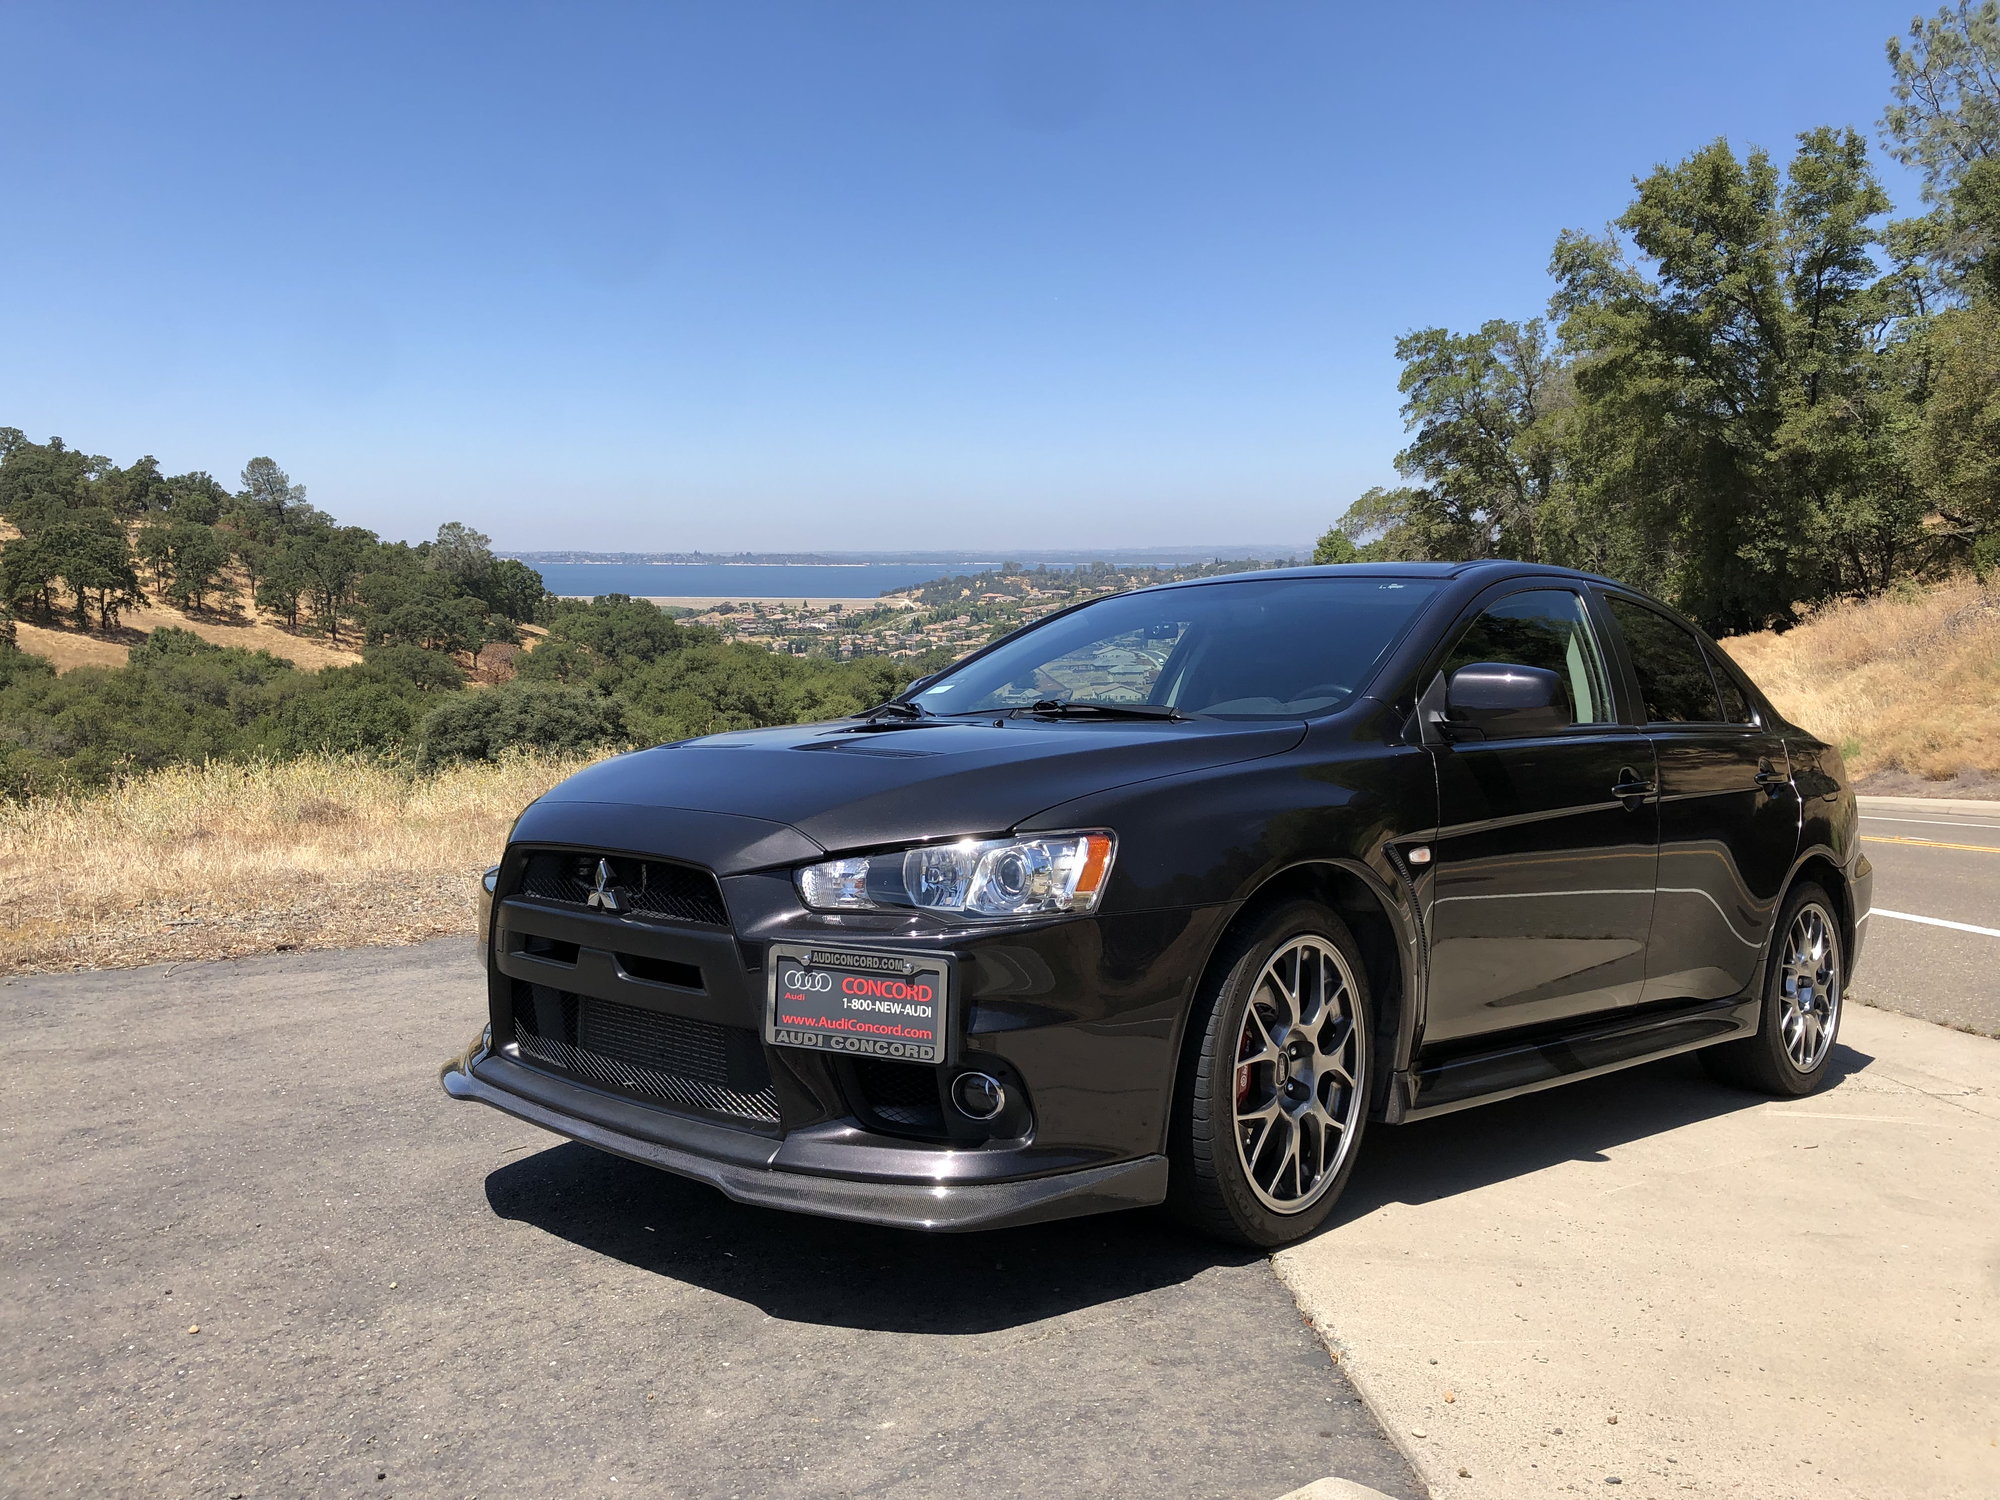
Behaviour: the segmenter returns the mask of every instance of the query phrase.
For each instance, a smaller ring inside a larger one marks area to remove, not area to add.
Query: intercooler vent
[[[754,1031],[665,1014],[536,984],[515,981],[513,1005],[516,1044],[526,1058],[589,1082],[678,1106],[765,1124],[778,1122],[777,1101],[760,1040]]]
[[[628,977],[700,992],[703,988],[702,972],[698,966],[642,955],[619,952],[614,955],[620,967]]]
[[[930,1066],[877,1060],[856,1060],[851,1064],[859,1111],[869,1123],[892,1129],[930,1135],[942,1135],[945,1127],[940,1097],[938,1070]]]
[[[531,853],[515,894],[533,899],[616,912],[628,911],[644,915],[721,926],[728,922],[717,879],[708,871],[694,866],[586,852],[545,850]]]

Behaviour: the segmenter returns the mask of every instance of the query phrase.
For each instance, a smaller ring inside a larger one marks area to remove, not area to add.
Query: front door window
[[[1448,674],[1460,666],[1483,662],[1536,667],[1555,672],[1567,686],[1573,720],[1580,724],[1611,722],[1614,717],[1603,660],[1580,595],[1566,589],[1537,589],[1511,595],[1481,614],[1465,632],[1442,668]]]

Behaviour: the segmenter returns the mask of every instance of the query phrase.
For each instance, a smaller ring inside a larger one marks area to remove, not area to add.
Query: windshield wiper
[[[1190,717],[1171,706],[1135,703],[1114,703],[1048,699],[1023,707],[1017,707],[1009,711],[1010,716],[1025,714],[1054,717],[1064,717],[1074,714],[1092,714],[1112,718],[1147,719],[1180,721]]]

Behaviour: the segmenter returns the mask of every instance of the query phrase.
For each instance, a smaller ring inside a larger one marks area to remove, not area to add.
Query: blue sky
[[[1401,434],[1392,343],[1405,330],[1539,312],[1554,235],[1616,216],[1636,175],[1720,135],[1777,149],[1819,122],[1873,127],[1888,94],[1882,42],[1913,14],[1903,2],[1424,4],[708,0],[708,4],[8,4],[0,16],[0,421],[128,461],[142,452],[230,480],[248,456],[270,453],[338,517],[406,537],[466,518],[506,546],[657,549],[1112,547],[1298,541],[1317,534],[1367,485],[1390,481]],[[1906,177],[1882,164],[1900,208],[1916,204]]]

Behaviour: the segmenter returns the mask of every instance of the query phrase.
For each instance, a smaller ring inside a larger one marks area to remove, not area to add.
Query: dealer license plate
[[[773,944],[768,954],[769,994],[763,1037],[770,1044],[923,1063],[943,1063],[947,1058],[953,972],[950,958],[885,953],[839,946]]]

